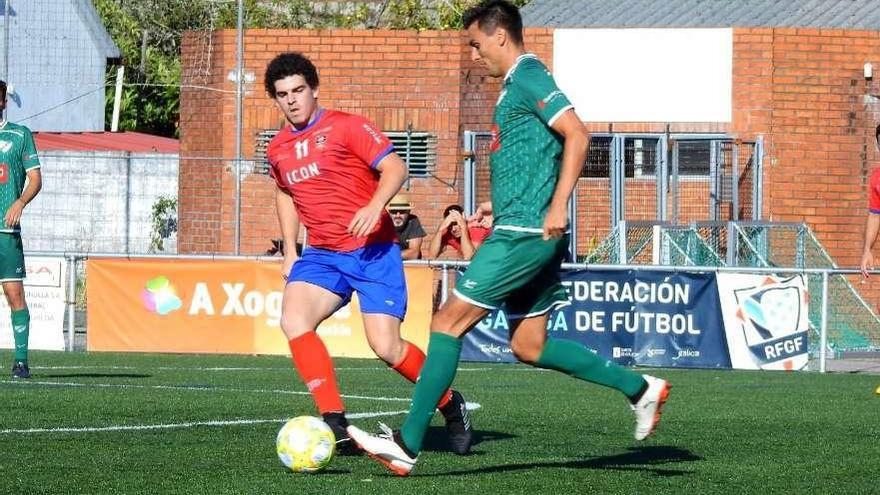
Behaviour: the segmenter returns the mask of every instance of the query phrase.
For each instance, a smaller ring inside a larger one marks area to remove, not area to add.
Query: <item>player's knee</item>
[[[467,308],[461,308],[449,305],[444,305],[432,318],[431,327],[432,331],[442,333],[456,338],[460,337],[469,330],[471,326],[477,322],[483,315],[470,315]]]
[[[514,337],[511,341],[511,350],[516,358],[520,361],[527,364],[533,364],[537,362],[541,354],[543,345],[541,341],[536,339],[522,338],[518,338]]]
[[[388,364],[392,366],[397,363],[402,359],[403,349],[402,341],[400,339],[384,338],[373,339],[368,342],[375,355]]]
[[[7,302],[12,310],[18,310],[25,309],[26,305],[26,302],[23,289],[15,286],[14,284],[9,287],[5,287],[4,290],[6,296]]]
[[[280,325],[282,330],[288,339],[291,339],[299,337],[310,331],[315,331],[315,328],[309,328],[303,318],[295,314],[283,314],[281,318]]]

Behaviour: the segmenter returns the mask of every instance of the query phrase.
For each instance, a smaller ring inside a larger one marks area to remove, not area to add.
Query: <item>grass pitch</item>
[[[285,418],[314,413],[312,403],[287,358],[267,357],[31,352],[32,380],[0,379],[0,446],[0,492],[35,494],[121,494],[374,493],[378,494],[465,493],[627,493],[673,494],[692,493],[877,493],[880,461],[880,396],[873,394],[880,377],[867,375],[686,370],[652,370],[674,384],[659,431],[645,442],[633,441],[633,418],[624,398],[615,392],[555,373],[514,365],[462,363],[454,385],[481,407],[470,414],[479,436],[470,456],[457,456],[446,452],[442,419],[438,414],[415,472],[409,478],[396,478],[366,457],[338,457],[321,473],[309,475],[287,472],[274,455],[274,437]],[[398,428],[413,387],[378,361],[337,359],[338,375],[350,414],[362,415],[352,422],[370,429],[380,420]],[[0,363],[11,363],[11,352],[1,352]]]

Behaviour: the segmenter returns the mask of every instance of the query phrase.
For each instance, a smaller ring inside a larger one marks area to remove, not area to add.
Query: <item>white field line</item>
[[[209,427],[220,426],[247,425],[270,423],[282,424],[290,418],[275,418],[273,419],[252,419],[218,420],[142,425],[114,425],[102,427],[66,427],[48,428],[10,429],[0,430],[1,435],[53,433],[84,433],[130,431],[177,429],[207,426]],[[346,414],[349,419],[362,419],[407,414],[406,410],[395,411]]]
[[[172,371],[207,371],[211,372],[220,371],[281,371],[294,372],[293,366],[287,367],[186,367],[164,366],[148,366],[88,365],[70,365],[68,366],[32,366],[30,370],[149,370]],[[459,368],[458,372],[511,371],[524,371],[543,372],[548,370],[529,367],[512,366],[510,367],[484,368]],[[368,371],[387,370],[388,366],[378,366],[374,367],[337,367],[335,371]]]
[[[133,389],[174,390],[209,392],[261,393],[295,395],[311,395],[306,391],[297,391],[278,389],[247,389],[200,386],[165,385],[114,384],[100,383],[58,382],[48,381],[38,381],[31,379],[25,380],[15,379],[17,380],[0,380],[0,384],[9,384],[23,386],[75,387],[90,388]],[[376,401],[405,402],[410,402],[411,398],[365,396],[344,394],[340,396],[347,399],[360,399]]]

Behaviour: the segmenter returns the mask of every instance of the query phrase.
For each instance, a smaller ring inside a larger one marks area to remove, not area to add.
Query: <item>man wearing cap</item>
[[[392,198],[387,208],[390,215],[396,231],[403,260],[413,260],[421,258],[421,247],[423,240],[427,235],[420,222],[419,218],[411,213],[412,206],[407,195],[400,192]]]

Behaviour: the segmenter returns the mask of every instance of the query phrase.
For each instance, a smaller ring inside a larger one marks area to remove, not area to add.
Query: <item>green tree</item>
[[[180,50],[182,34],[189,30],[204,31],[233,28],[237,25],[237,0],[93,0],[106,28],[120,49],[126,73],[121,103],[119,128],[173,137],[178,136],[180,86],[181,80]],[[245,28],[330,28],[461,29],[461,14],[478,0],[406,0],[319,2],[300,0],[243,0]],[[107,123],[111,120],[115,90],[111,83],[106,92]],[[115,81],[116,67],[109,67],[107,80]],[[529,0],[512,0],[520,7]]]

